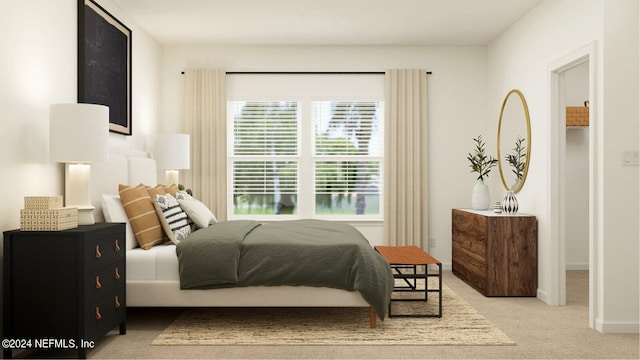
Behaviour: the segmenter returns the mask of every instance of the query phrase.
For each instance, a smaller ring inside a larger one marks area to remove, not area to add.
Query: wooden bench
[[[394,286],[394,292],[424,292],[424,299],[395,299],[392,297],[391,301],[428,301],[428,293],[433,292],[438,293],[438,312],[435,314],[418,314],[392,315],[391,302],[389,306],[389,317],[442,317],[442,263],[417,246],[374,246],[375,250],[385,258],[394,272],[394,279],[401,279],[403,284]],[[428,277],[438,277],[438,289],[430,289],[428,285]],[[429,265],[437,265],[438,268],[436,273],[429,273]],[[425,284],[424,289],[419,289],[417,279],[424,279]],[[424,272],[418,272],[417,266],[424,266]]]

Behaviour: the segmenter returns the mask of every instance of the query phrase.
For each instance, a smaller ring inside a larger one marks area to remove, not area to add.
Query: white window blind
[[[314,117],[316,121],[316,138],[315,155],[375,155],[382,156],[382,151],[379,147],[381,139],[378,139],[379,125],[378,102],[342,102],[320,101],[314,103]]]
[[[381,212],[381,168],[383,152],[382,146],[381,103],[371,101],[320,101],[314,103],[315,137],[315,206],[317,215],[340,216],[347,214],[354,214],[358,216],[378,216]]]
[[[297,214],[295,203],[297,199],[298,169],[297,162],[289,161],[233,161],[233,185],[234,215],[252,215]]]
[[[382,219],[383,123],[383,98],[384,76],[370,75],[233,75],[228,78],[228,132],[229,150],[230,218],[335,218],[349,220]]]
[[[234,115],[233,125],[234,155],[240,156],[245,155],[255,156],[266,155],[298,155],[298,102],[230,102],[230,110]]]
[[[298,189],[298,137],[299,119],[297,102],[257,101],[238,101],[229,103],[228,109],[233,123],[233,131],[232,190],[235,215],[250,215],[295,214]]]

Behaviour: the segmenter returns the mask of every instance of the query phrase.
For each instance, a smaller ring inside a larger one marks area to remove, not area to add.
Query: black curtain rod
[[[260,75],[279,75],[283,74],[290,75],[290,74],[297,75],[306,74],[339,75],[384,75],[386,72],[333,72],[301,71],[250,71],[236,72],[230,71],[232,72],[226,72],[227,75],[241,75],[245,74]],[[432,72],[431,71],[427,71],[426,74],[431,76]],[[186,73],[183,70],[181,73],[182,74]]]

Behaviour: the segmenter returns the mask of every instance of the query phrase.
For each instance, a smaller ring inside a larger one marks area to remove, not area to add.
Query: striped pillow
[[[120,184],[119,191],[120,198],[138,243],[141,248],[147,250],[154,246],[165,242],[164,232],[151,198],[148,193],[146,187],[142,184],[136,187],[132,187]]]
[[[163,227],[169,238],[173,243],[177,244],[191,234],[191,228],[186,213],[181,208],[177,200],[172,196],[168,194],[164,195],[156,194],[154,205],[156,209]]]

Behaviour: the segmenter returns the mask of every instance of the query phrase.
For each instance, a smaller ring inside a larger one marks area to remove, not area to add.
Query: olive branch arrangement
[[[526,148],[522,145],[525,139],[520,136],[518,136],[515,142],[514,148],[512,153],[506,155],[505,158],[509,164],[513,167],[512,172],[517,176],[517,180],[521,180],[524,172],[526,153]]]
[[[485,144],[483,140],[481,135],[477,135],[479,136],[473,139],[475,143],[475,154],[469,153],[467,157],[471,164],[468,166],[472,169],[470,172],[478,174],[477,180],[483,181],[486,176],[487,178],[491,170],[496,164],[498,160],[490,156],[485,155]]]

